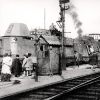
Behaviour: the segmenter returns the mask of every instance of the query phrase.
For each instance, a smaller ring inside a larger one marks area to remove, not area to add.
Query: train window
[[[40,48],[41,51],[47,51],[48,50],[48,46],[46,45],[41,45]]]
[[[23,39],[31,40],[31,37],[23,37]]]
[[[89,55],[91,53],[90,48],[89,44],[88,46],[87,44],[87,51]]]
[[[49,46],[45,45],[42,45],[41,44],[40,49],[42,52],[42,57],[44,57],[44,58],[49,56],[49,52],[47,47]]]
[[[41,45],[40,48],[41,51],[43,51],[43,45]]]

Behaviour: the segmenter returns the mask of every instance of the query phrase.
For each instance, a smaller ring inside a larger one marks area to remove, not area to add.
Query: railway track
[[[100,79],[98,80],[92,81],[89,83],[83,85],[85,86],[78,87],[72,91],[68,92],[67,92],[64,94],[60,96],[54,98],[51,100],[100,100]]]
[[[69,97],[69,100],[72,100],[73,100],[74,96],[75,96],[73,90],[76,93],[76,91],[75,90],[83,87],[87,85],[88,84],[96,82],[98,80],[100,80],[100,73],[96,73],[89,75],[80,77],[73,79],[67,80],[60,82],[55,83],[47,86],[36,89],[32,89],[21,93],[14,94],[4,97],[0,98],[0,100],[57,100],[55,99],[59,100],[58,99],[60,96],[65,94],[68,93],[68,96],[71,96],[72,92],[73,92],[73,97],[72,99]],[[78,92],[77,92],[77,96],[78,96]],[[80,91],[79,93],[81,93]],[[77,100],[77,98],[75,99]],[[60,100],[62,100],[61,98]],[[71,94],[70,93],[71,91]]]

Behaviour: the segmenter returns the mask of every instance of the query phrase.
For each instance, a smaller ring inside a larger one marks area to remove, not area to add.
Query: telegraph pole
[[[65,12],[62,8],[61,12],[62,14],[62,39],[61,37],[62,41],[61,39],[62,43],[62,48],[61,53],[62,63],[61,61],[62,65],[62,70],[66,70],[65,62],[64,51],[64,36],[65,24]],[[65,4],[64,7],[65,9]]]
[[[62,45],[61,50],[61,64],[62,70],[66,70],[66,65],[65,60],[66,62],[65,58],[64,53],[64,37],[65,23],[65,10],[66,10],[70,9],[67,7],[66,9],[65,4],[66,3],[70,2],[68,1],[70,0],[59,0],[60,6],[59,4],[60,8],[60,12],[62,25],[62,34],[61,41]]]

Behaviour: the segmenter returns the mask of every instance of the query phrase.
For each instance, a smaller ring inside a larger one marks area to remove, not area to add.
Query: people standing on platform
[[[23,61],[22,68],[24,69],[25,68],[24,76],[26,74],[28,76],[32,76],[32,77],[33,80],[34,78],[37,83],[38,79],[38,72],[37,61],[37,57],[32,56],[31,52],[30,54],[29,52],[27,57],[27,55],[23,56],[25,57]],[[33,77],[32,75],[33,73],[32,72],[34,68],[34,75]]]
[[[22,71],[22,67],[21,63],[19,59],[19,55],[16,55],[16,58],[13,60],[12,65],[12,70],[14,71],[12,71],[15,76],[16,77],[20,76]]]
[[[32,74],[33,67],[32,54],[30,53],[28,53],[28,56],[26,66],[26,70],[27,76],[31,76]]]
[[[11,72],[12,58],[7,54],[9,53],[5,53],[3,58],[2,63],[1,76],[1,81],[10,81],[11,76]]]
[[[22,65],[23,72],[23,76],[26,76],[26,66],[27,68],[26,64],[27,66],[27,61],[28,55],[26,54],[24,54],[24,59]]]
[[[74,51],[75,62],[75,66],[77,64],[79,68],[79,55],[77,51]]]

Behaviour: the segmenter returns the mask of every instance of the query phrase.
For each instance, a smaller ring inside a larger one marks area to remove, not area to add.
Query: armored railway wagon
[[[49,74],[51,70],[53,73],[54,74],[59,73],[59,68],[61,64],[61,56],[60,58],[62,43],[61,44],[61,40],[60,36],[62,35],[57,35],[56,31],[55,30],[55,34],[50,33],[50,31],[44,30],[43,29],[35,30],[35,34],[33,34],[34,32],[32,31],[30,32],[25,24],[21,23],[13,23],[11,24],[10,24],[4,36],[0,38],[0,52],[1,58],[4,53],[7,53],[12,55],[12,57],[15,57],[16,54],[19,54],[21,59],[22,57],[23,59],[23,55],[27,53],[32,53],[32,55],[37,57],[38,61],[39,70],[39,74],[46,75],[44,74]],[[70,38],[64,38],[64,52],[65,64],[67,68],[70,65],[74,65],[75,59],[74,55],[74,51],[76,51],[79,53],[80,59],[80,63],[89,63],[90,57],[90,55],[92,52],[98,52],[98,53],[95,54],[98,55],[98,58],[100,58],[99,55],[99,52],[98,51],[100,51],[99,46],[100,48],[100,44],[97,40],[96,42],[92,37],[86,36],[82,36],[84,37],[74,39]]]

